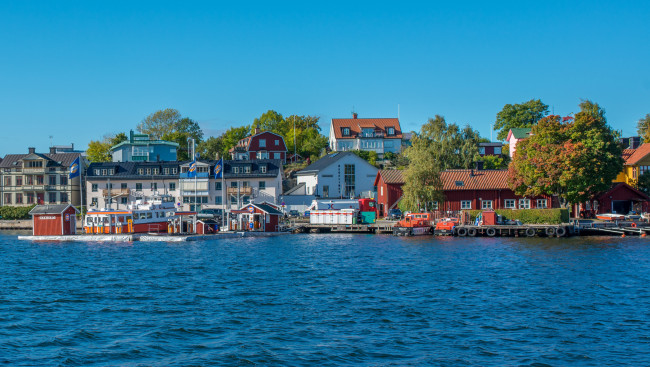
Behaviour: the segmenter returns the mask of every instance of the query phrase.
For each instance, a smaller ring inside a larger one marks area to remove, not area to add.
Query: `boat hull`
[[[428,226],[424,227],[393,227],[393,235],[398,236],[409,236],[432,235],[432,226]]]

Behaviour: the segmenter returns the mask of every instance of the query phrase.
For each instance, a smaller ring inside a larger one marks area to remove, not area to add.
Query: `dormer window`
[[[239,172],[239,167],[232,167],[232,169],[233,173],[238,174]]]
[[[265,165],[260,165],[260,173],[266,173],[267,171],[267,166]]]
[[[346,127],[342,129],[343,136],[350,136],[350,129]]]
[[[394,127],[388,127],[387,130],[387,135],[391,136],[394,135],[395,135],[395,131]]]
[[[455,181],[455,185],[460,187],[464,186],[464,182],[462,181]]]
[[[138,168],[137,171],[138,175],[143,175],[144,173],[144,169],[142,168]]]
[[[244,167],[244,173],[251,173],[251,167],[252,166],[248,165]]]

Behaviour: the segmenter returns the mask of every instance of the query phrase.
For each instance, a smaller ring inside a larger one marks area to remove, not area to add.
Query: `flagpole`
[[[225,178],[224,171],[225,165],[222,157],[221,162],[221,169],[222,189],[222,209],[223,207],[222,216],[222,227],[225,227],[226,213],[226,205],[224,197],[225,189],[226,191],[225,182]]]
[[[80,157],[79,167],[80,171],[80,203],[81,211],[82,229],[83,227],[84,214],[83,209],[84,198],[83,189],[83,170],[81,169],[82,161]],[[76,222],[75,224],[75,228],[74,230],[76,235]]]

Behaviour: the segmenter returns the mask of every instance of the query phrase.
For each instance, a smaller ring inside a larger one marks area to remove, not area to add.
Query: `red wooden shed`
[[[238,215],[239,227],[244,230],[270,232],[278,232],[280,218],[284,214],[273,205],[268,203],[252,203],[245,206],[240,210]]]
[[[57,205],[37,205],[28,213],[32,215],[33,223],[33,235],[36,236],[61,235],[69,235],[76,234],[76,215],[78,211],[76,208],[68,204],[61,204]]]

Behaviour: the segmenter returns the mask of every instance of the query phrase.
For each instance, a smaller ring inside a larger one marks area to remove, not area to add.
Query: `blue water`
[[[12,235],[0,235],[0,364],[19,366],[63,365],[178,366],[226,365],[245,366],[345,366],[350,365],[393,366],[591,366],[650,365],[650,239],[628,238],[575,238],[565,239],[401,238],[366,235],[297,235],[260,239],[238,239],[185,243],[36,243],[19,241]]]

